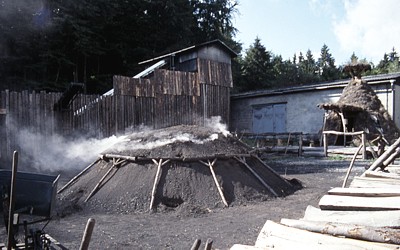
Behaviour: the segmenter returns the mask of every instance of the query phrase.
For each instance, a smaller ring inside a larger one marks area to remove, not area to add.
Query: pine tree
[[[321,49],[320,58],[318,59],[317,64],[319,76],[322,81],[329,81],[338,79],[340,74],[339,70],[336,68],[335,64],[335,60],[329,50],[328,45],[324,44]]]
[[[242,72],[243,86],[239,86],[242,91],[262,89],[267,88],[272,86],[274,78],[273,71],[272,57],[271,52],[267,51],[265,47],[261,43],[260,39],[257,37],[254,42],[247,51],[242,63]]]

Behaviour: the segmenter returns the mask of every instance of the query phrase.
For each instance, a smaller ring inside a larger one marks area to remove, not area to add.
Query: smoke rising
[[[222,118],[219,116],[213,116],[210,118],[205,120],[205,126],[212,129],[216,132],[221,133],[226,137],[231,134],[230,133],[228,130],[227,125],[222,122]]]
[[[161,130],[163,129],[154,131],[154,130],[146,128],[142,128],[140,132],[134,132],[125,140],[126,142],[116,144],[114,149],[118,151],[131,150],[140,150],[138,149],[150,150],[158,147],[162,147],[171,144],[176,143],[180,143],[191,142],[197,144],[201,144],[218,139],[220,133],[221,134],[226,137],[231,133],[227,130],[227,126],[221,122],[221,117],[216,116],[205,120],[204,128],[205,127],[209,129],[213,132],[205,136],[200,137],[196,134],[185,132],[180,131],[172,135],[169,131]]]
[[[100,139],[82,137],[73,139],[64,137],[56,134],[50,135],[45,135],[35,132],[34,129],[28,129],[16,130],[17,126],[11,126],[14,128],[12,133],[15,135],[23,170],[39,172],[62,172],[77,171],[82,169],[92,162],[103,152],[112,147],[118,151],[122,151],[126,149],[134,150],[141,149],[151,149],[179,142],[190,142],[200,144],[218,139],[221,135],[226,137],[230,134],[225,124],[221,124],[221,117],[213,117],[205,121],[205,126],[213,132],[200,138],[194,134],[183,132],[179,132],[172,134],[163,130],[153,130],[141,127],[140,130],[123,136],[112,136],[108,138]]]
[[[22,129],[16,136],[16,141],[19,147],[19,155],[21,159],[23,169],[41,172],[53,172],[77,170],[81,169],[97,158],[99,154],[116,143],[123,141],[125,136],[116,137],[115,135],[104,139],[84,138],[71,140],[59,135],[44,135],[33,132],[28,129]]]

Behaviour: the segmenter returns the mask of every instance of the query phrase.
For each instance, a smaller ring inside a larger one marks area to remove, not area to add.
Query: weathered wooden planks
[[[365,241],[345,238],[341,238],[323,234],[311,232],[308,231],[290,227],[273,222],[268,220],[265,224],[258,237],[255,246],[261,248],[270,249],[268,248],[279,249],[323,249],[327,250],[332,249],[347,249],[351,250],[358,249],[398,249],[398,245],[372,242]]]
[[[334,188],[330,190],[329,189],[328,194],[333,195],[356,196],[365,197],[383,197],[400,196],[400,189],[384,188]]]
[[[399,180],[383,178],[377,178],[367,177],[355,176],[350,185],[350,187],[359,188],[372,188],[370,187],[379,188],[386,188],[399,189],[400,187],[400,182]]]
[[[319,206],[322,210],[364,210],[368,211],[385,210],[395,210],[400,209],[400,196],[390,197],[362,197],[354,196],[332,195],[325,195],[320,199]]]
[[[376,171],[365,171],[364,175],[365,177],[382,178],[393,179],[398,180],[398,181],[400,185],[400,175],[399,175],[395,173],[378,172]]]
[[[347,223],[360,225],[382,227],[400,227],[400,210],[382,211],[348,211],[322,210],[309,205],[306,210],[303,219],[310,221],[333,222]]]
[[[103,96],[95,95],[76,95],[68,110],[54,110],[54,105],[61,97],[63,93],[30,92],[26,91],[18,92],[2,91],[0,97],[0,121],[3,129],[0,133],[5,140],[0,149],[0,155],[11,155],[13,149],[17,147],[17,133],[26,127],[31,132],[40,135],[50,136],[55,134],[59,135],[84,134],[93,137],[102,138],[125,133],[139,127],[161,128],[169,126],[184,124],[195,125],[203,125],[209,117],[220,116],[223,123],[228,123],[229,115],[230,90],[232,83],[230,64],[219,63],[205,60],[198,62],[199,68],[205,69],[201,76],[198,72],[185,72],[157,69],[152,77],[144,79],[135,79],[130,77],[114,76],[113,80],[114,90],[114,95]],[[32,142],[39,145],[45,142]]]
[[[375,242],[395,244],[400,244],[400,230],[395,229],[378,227],[372,226],[362,226],[353,224],[345,223],[320,222],[316,221],[297,220],[286,219],[281,219],[281,224],[291,227],[308,231],[318,233],[326,234],[334,236],[341,236],[345,237],[359,240],[363,240]]]

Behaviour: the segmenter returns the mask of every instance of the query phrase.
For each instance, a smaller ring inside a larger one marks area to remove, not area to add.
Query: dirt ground
[[[303,184],[304,188],[284,198],[278,198],[245,206],[237,206],[204,211],[193,211],[193,213],[183,213],[179,210],[160,213],[145,213],[123,214],[118,215],[84,212],[75,213],[61,218],[56,217],[46,226],[44,230],[63,245],[67,249],[78,249],[80,244],[86,223],[89,218],[94,218],[96,222],[89,249],[190,249],[195,239],[202,239],[201,250],[208,238],[213,239],[213,248],[218,249],[228,249],[236,243],[253,245],[262,227],[267,220],[271,220],[279,222],[281,218],[290,218],[297,219],[302,217],[307,206],[310,205],[317,206],[319,200],[330,188],[341,186],[351,160],[339,160],[319,158],[301,157],[272,157],[266,162],[280,174],[289,179],[295,178]],[[364,161],[357,161],[350,178],[361,174],[370,162]],[[3,224],[0,230],[1,242],[5,242],[6,234]],[[60,186],[69,179],[61,179]],[[44,225],[36,224],[32,227],[40,228]]]

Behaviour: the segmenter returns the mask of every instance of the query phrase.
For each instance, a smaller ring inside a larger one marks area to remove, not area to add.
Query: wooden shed
[[[220,116],[222,122],[228,123],[230,106],[230,90],[233,86],[231,66],[231,59],[238,55],[220,40],[214,40],[160,56],[138,63],[147,66],[145,70],[133,77],[121,76],[114,76],[112,91],[115,97],[117,132],[129,127],[135,127],[143,125],[154,128],[159,128],[182,124],[193,125],[202,125],[209,117]]]

